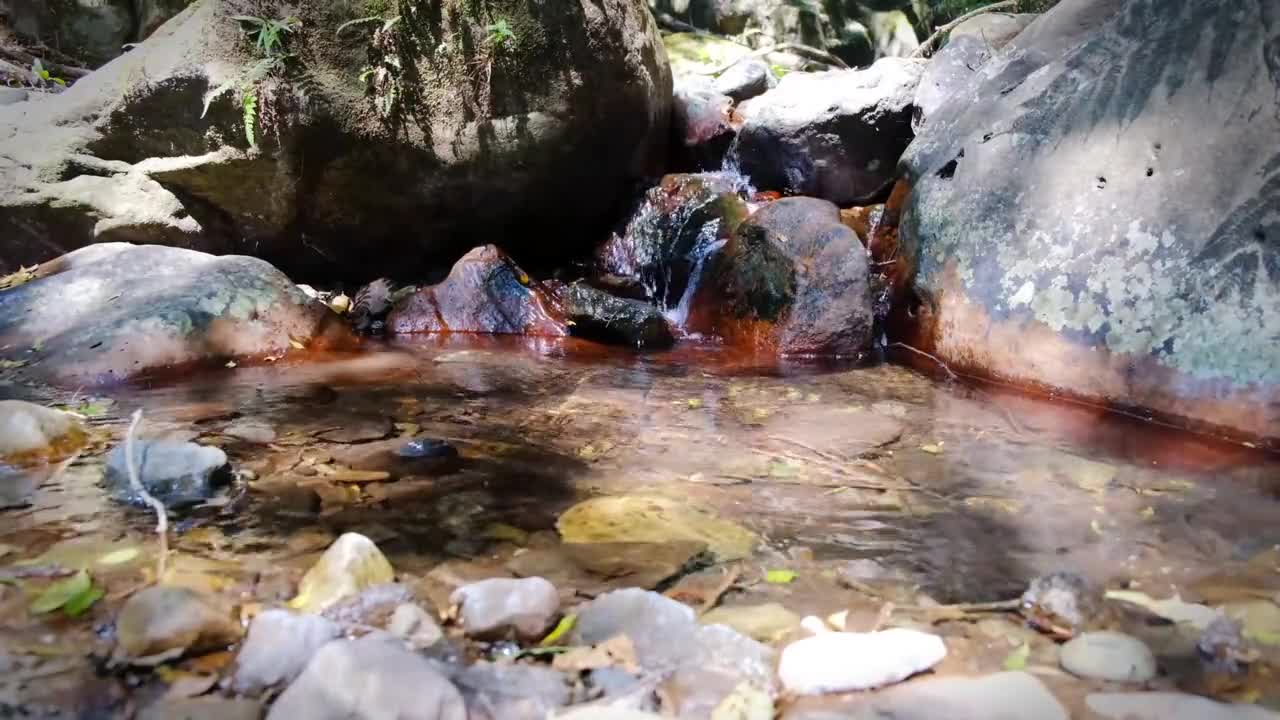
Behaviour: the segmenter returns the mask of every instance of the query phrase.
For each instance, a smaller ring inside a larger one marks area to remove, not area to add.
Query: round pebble
[[[1120,632],[1086,632],[1062,646],[1060,654],[1060,665],[1067,671],[1079,677],[1114,682],[1139,683],[1148,681],[1156,676],[1156,659],[1150,650],[1141,640]]]

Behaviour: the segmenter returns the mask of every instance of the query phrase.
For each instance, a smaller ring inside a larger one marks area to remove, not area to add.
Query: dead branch
[[[137,428],[142,418],[142,410],[138,409],[133,413],[131,423],[126,434],[125,443],[126,465],[130,483],[135,492],[152,508],[156,515],[156,531],[159,543],[156,580],[157,584],[162,583],[165,575],[168,550],[167,531],[167,514],[165,506],[148,492],[141,482],[134,453],[134,440]]]
[[[1008,9],[1013,10],[1019,5],[1019,0],[1003,0],[998,2],[973,10],[940,27],[924,41],[920,45],[912,55],[911,58],[927,58],[932,54],[934,46],[951,31],[966,21],[982,14]]]

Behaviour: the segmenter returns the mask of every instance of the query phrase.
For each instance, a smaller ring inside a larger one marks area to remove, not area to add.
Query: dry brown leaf
[[[554,657],[552,665],[553,669],[564,672],[577,672],[614,667],[620,668],[630,673],[636,674],[641,672],[636,659],[634,644],[627,635],[617,635],[597,645],[590,647],[575,647]]]

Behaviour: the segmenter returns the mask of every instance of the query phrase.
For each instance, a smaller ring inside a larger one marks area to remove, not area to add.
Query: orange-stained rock
[[[565,336],[569,334],[568,325],[561,310],[546,292],[497,247],[489,245],[474,249],[457,261],[446,279],[436,285],[422,288],[399,303],[387,318],[387,329],[395,334],[452,332],[490,334],[515,334],[541,336]]]

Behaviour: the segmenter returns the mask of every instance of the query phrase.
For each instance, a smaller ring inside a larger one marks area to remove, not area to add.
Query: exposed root
[[[156,583],[161,584],[165,575],[168,550],[167,530],[168,528],[167,513],[164,505],[150,494],[141,482],[134,454],[134,439],[137,427],[142,419],[142,410],[138,409],[133,413],[131,423],[126,434],[125,443],[126,465],[130,483],[135,492],[152,508],[156,515],[156,532],[158,536],[159,550],[157,562]]]
[[[921,44],[912,55],[913,58],[928,58],[933,52],[933,48],[944,36],[964,22],[981,14],[1003,10],[1013,10],[1017,8],[1020,0],[1004,0],[971,11],[940,27]]]
[[[697,615],[701,616],[713,609],[719,602],[723,595],[727,593],[737,581],[741,574],[741,569],[736,565],[728,569],[722,582],[716,586],[697,610]]]

